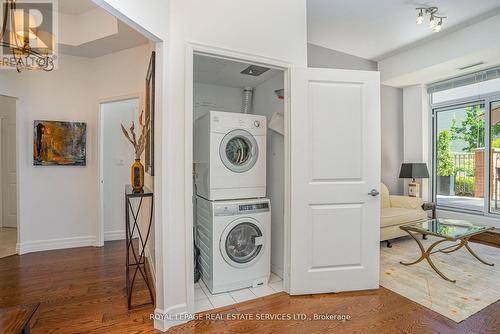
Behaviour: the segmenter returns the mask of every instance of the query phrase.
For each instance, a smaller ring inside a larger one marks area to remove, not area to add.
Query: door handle
[[[375,196],[379,195],[380,194],[376,189],[372,189],[368,194],[368,195]]]

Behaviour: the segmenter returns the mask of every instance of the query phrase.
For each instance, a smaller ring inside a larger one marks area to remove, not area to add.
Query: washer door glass
[[[251,134],[244,130],[235,130],[228,133],[222,140],[220,147],[220,156],[223,163],[229,170],[240,173],[250,170],[256,162],[258,157],[258,147],[254,137]]]
[[[255,224],[248,222],[242,222],[231,229],[226,238],[225,243],[225,248],[227,256],[233,261],[239,264],[244,264],[254,260],[260,252],[262,248],[262,244],[256,245],[255,239],[262,236],[262,232],[260,230]]]

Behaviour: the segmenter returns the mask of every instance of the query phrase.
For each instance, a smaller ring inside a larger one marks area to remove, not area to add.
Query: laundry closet
[[[195,310],[200,311],[232,304],[278,292],[283,291],[284,255],[285,152],[284,123],[284,72],[278,69],[211,56],[196,54],[194,58],[193,83],[193,215],[195,254]]]

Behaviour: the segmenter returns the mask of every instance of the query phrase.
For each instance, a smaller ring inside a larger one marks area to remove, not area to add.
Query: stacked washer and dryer
[[[194,130],[194,170],[196,201],[196,243],[200,252],[198,263],[202,273],[202,279],[212,293],[217,293],[267,284],[270,273],[271,212],[270,201],[266,197],[266,139],[267,129],[265,116],[217,111],[211,111],[195,121]]]

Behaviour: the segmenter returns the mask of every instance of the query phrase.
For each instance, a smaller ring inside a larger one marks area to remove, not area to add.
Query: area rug
[[[483,264],[476,259],[464,248],[452,253],[446,254],[440,252],[430,255],[437,268],[456,283],[452,283],[444,280],[431,268],[425,259],[416,265],[408,266],[401,265],[399,261],[411,262],[420,257],[420,251],[415,241],[408,236],[394,240],[391,248],[387,248],[384,242],[381,246],[380,285],[447,317],[455,321],[460,322],[500,299],[500,248],[493,247],[471,242],[470,247],[485,261],[495,263],[494,267]],[[421,240],[426,248],[438,239],[429,235],[428,240]],[[452,244],[445,242],[436,247],[443,248]]]

